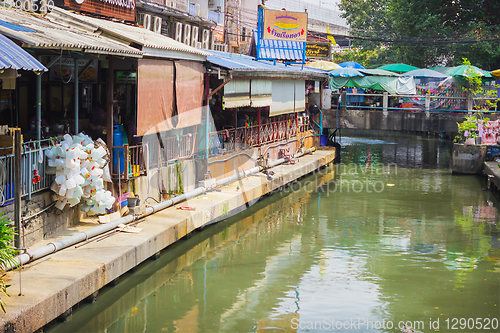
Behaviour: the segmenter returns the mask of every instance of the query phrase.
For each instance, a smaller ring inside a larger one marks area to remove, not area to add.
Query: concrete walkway
[[[25,266],[22,272],[22,296],[18,296],[19,290],[19,270],[7,274],[8,283],[12,285],[8,290],[12,297],[2,296],[6,303],[7,314],[0,314],[0,330],[7,332],[34,332],[70,310],[74,305],[99,291],[103,287],[139,264],[196,229],[227,217],[232,213],[245,209],[247,204],[255,202],[263,195],[291,182],[332,162],[335,155],[335,150],[318,150],[312,154],[304,156],[294,165],[281,165],[273,168],[274,174],[271,180],[261,173],[250,176],[172,207],[147,217],[136,226],[143,229],[139,234],[118,233],[101,241],[94,241],[78,248],[73,246],[40,259]],[[97,226],[92,224],[82,224],[74,232]],[[188,206],[196,209],[192,211],[179,210],[178,206]]]

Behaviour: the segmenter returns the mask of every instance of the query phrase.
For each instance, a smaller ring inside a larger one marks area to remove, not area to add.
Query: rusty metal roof
[[[50,20],[72,25],[77,26],[83,29],[88,29],[106,36],[110,36],[126,43],[133,43],[138,44],[145,48],[173,51],[197,55],[205,57],[211,54],[177,41],[171,38],[140,27],[82,15],[67,11],[60,8],[54,8],[51,13],[47,15]]]
[[[63,50],[71,50],[97,54],[106,54],[133,57],[142,57],[142,51],[117,41],[66,25],[54,22],[41,15],[36,15],[10,9],[0,9],[0,21],[6,24],[0,24],[0,33],[11,38],[23,42],[23,47],[36,48],[45,48]]]

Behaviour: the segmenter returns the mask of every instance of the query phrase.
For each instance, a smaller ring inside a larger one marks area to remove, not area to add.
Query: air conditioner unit
[[[184,30],[183,43],[189,45],[191,45],[191,25],[187,24],[184,24]]]
[[[154,19],[153,31],[157,33],[161,34],[162,22],[162,18],[160,17],[155,16]]]
[[[203,29],[201,47],[208,50],[210,46],[210,30],[205,29],[204,31]]]
[[[214,44],[213,46],[213,50],[223,52],[227,52],[227,45],[225,44]]]
[[[147,14],[138,14],[138,24],[143,26],[145,29],[150,30],[151,28],[151,15]]]
[[[198,26],[194,26],[192,27],[191,38],[191,46],[196,47],[199,37],[199,28]]]
[[[175,25],[175,40],[179,42],[182,42],[182,38],[183,24],[179,22],[176,22]]]

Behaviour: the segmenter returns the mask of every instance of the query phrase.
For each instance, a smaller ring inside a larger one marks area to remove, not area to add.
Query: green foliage
[[[333,62],[340,63],[350,61],[354,61],[366,67],[373,67],[372,64],[374,62],[378,59],[378,51],[380,50],[374,49],[357,48],[353,48],[342,52],[332,54]]]
[[[500,68],[500,50],[497,40],[490,40],[498,37],[499,33],[498,20],[498,14],[500,10],[500,1],[494,0],[475,1],[471,0],[450,1],[446,0],[341,0],[339,6],[344,12],[343,16],[351,26],[353,35],[366,38],[358,40],[355,44],[364,48],[373,49],[384,45],[384,52],[379,54],[381,59],[387,59],[386,63],[399,62],[407,63],[419,67],[432,67],[438,65],[445,65],[452,66],[461,64],[463,58],[467,58],[478,67],[488,69]],[[479,41],[470,43],[456,43],[457,40]]]
[[[17,251],[12,245],[16,234],[13,228],[7,224],[9,223],[6,216],[3,215],[3,212],[0,212],[0,270],[5,270],[8,264],[10,264],[15,267],[17,262],[14,259]],[[10,297],[6,289],[11,286],[4,282],[5,273],[0,276],[0,293]],[[0,306],[5,313],[4,302],[0,297]]]

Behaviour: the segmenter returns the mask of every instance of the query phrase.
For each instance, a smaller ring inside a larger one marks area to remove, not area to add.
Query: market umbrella
[[[467,71],[468,69],[472,72],[484,77],[488,78],[492,78],[492,74],[487,71],[485,71],[475,66],[471,65],[472,66],[466,65],[459,65],[461,66],[451,67],[439,67],[433,68],[433,69],[449,76],[466,76]]]
[[[353,68],[348,68],[341,68],[332,70],[328,72],[329,75],[335,77],[349,77],[360,76],[364,76],[364,74]]]
[[[418,70],[414,70],[404,73],[403,76],[412,76],[418,78],[446,78],[449,76],[445,74],[438,71],[433,70],[429,69],[416,69]]]
[[[347,67],[358,69],[364,69],[366,68],[362,65],[356,62],[352,61],[346,61],[348,62],[343,62],[338,65],[344,68],[349,68]]]
[[[341,68],[339,65],[333,62],[329,61],[321,60],[317,60],[319,61],[314,61],[309,63],[304,66],[308,67],[312,67],[313,68],[326,70],[328,71],[336,69]]]
[[[377,76],[389,76],[393,77],[400,76],[400,74],[385,70],[379,69],[358,69],[358,71],[364,74],[372,75]]]
[[[500,69],[492,71],[492,75],[497,77],[500,78]]]
[[[391,72],[404,73],[414,70],[418,69],[420,68],[411,65],[400,63],[396,63],[392,64],[388,64],[377,68],[379,69],[391,71]]]

